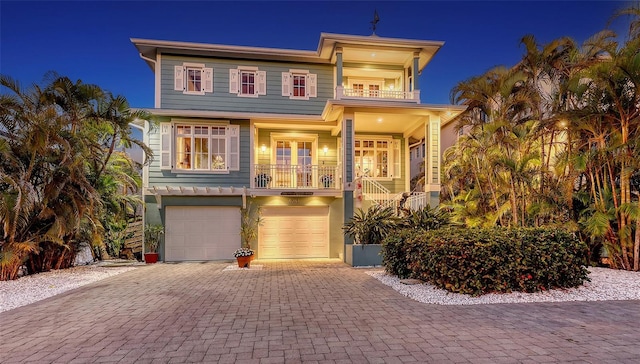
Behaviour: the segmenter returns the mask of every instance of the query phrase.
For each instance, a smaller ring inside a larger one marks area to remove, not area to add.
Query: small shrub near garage
[[[383,244],[383,261],[388,273],[397,275],[402,278],[409,277],[422,279],[448,291],[476,295],[494,292],[505,292],[516,291],[533,292],[555,288],[566,288],[579,286],[586,280],[588,271],[585,266],[588,254],[588,247],[571,233],[562,230],[546,228],[530,228],[508,229],[502,228],[480,229],[444,228],[430,231],[403,231],[386,239]]]

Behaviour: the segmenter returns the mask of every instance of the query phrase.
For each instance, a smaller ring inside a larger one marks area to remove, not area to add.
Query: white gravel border
[[[136,266],[114,267],[95,265],[87,265],[74,267],[68,269],[56,270],[27,276],[11,281],[0,281],[0,312],[6,311],[42,300],[55,295],[125,272],[136,269]]]
[[[588,267],[590,281],[577,288],[552,290],[543,292],[531,293],[516,292],[507,294],[488,294],[477,297],[472,297],[464,294],[452,293],[438,288],[428,283],[409,285],[404,284],[395,276],[389,275],[380,270],[368,271],[366,273],[379,280],[384,284],[390,286],[401,294],[417,301],[424,303],[444,305],[466,305],[508,303],[542,302],[589,301],[624,300],[640,300],[640,272],[635,272],[594,267]]]

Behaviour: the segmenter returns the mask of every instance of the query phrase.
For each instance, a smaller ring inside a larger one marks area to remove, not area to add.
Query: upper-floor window
[[[243,97],[257,97],[260,95],[266,95],[266,71],[261,71],[256,67],[242,66],[235,69],[230,69],[229,80],[229,93],[236,94]]]
[[[292,69],[287,72],[282,72],[282,96],[287,96],[291,99],[298,99],[307,100],[311,97],[317,97],[317,74],[310,74],[308,70],[296,70]]]
[[[182,63],[184,64],[174,66],[174,90],[181,91],[185,94],[192,94],[203,95],[207,92],[213,92],[213,68],[206,68],[204,64],[188,63]]]
[[[230,170],[239,170],[239,125],[213,124],[161,123],[161,168],[185,171],[199,171],[226,172]]]

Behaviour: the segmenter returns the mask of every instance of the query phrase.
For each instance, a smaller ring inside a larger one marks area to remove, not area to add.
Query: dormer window
[[[213,92],[213,68],[206,68],[204,64],[184,63],[181,65],[174,66],[174,90],[181,91],[185,94],[203,95],[209,92]]]
[[[282,72],[282,95],[293,99],[307,100],[311,97],[317,97],[317,74],[310,74],[308,70],[298,70],[292,69],[287,72]]]

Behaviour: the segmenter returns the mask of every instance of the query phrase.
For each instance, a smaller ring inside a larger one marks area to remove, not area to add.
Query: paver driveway
[[[265,266],[263,270],[222,271],[229,264],[217,263],[161,264],[143,267],[24,307],[0,313],[0,363],[93,362],[143,363],[224,362],[249,363],[316,362],[338,363],[435,362],[509,363],[540,362],[640,362],[640,301],[443,306],[424,304],[406,298],[359,270],[334,261],[254,261]]]

